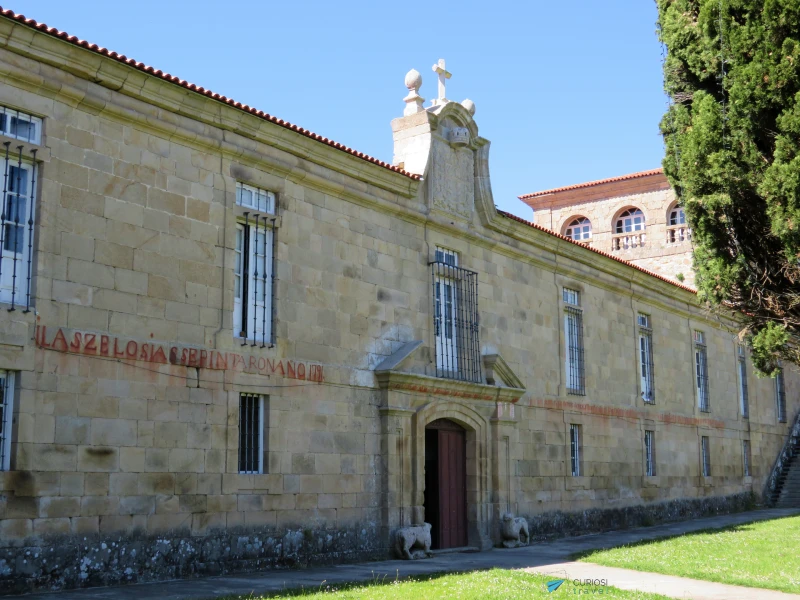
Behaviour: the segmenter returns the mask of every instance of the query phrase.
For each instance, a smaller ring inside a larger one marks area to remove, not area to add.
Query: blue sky
[[[490,163],[495,204],[529,219],[531,211],[516,198],[519,194],[659,167],[663,152],[657,124],[667,105],[662,89],[661,52],[655,33],[656,9],[653,0],[598,0],[460,2],[249,0],[222,2],[175,0],[124,2],[80,0],[12,0],[9,8],[270,113],[386,161],[392,159],[391,119],[402,115],[405,72],[414,67],[423,74],[422,96],[429,100],[436,95],[436,79],[430,67],[442,56],[453,75],[446,95],[452,100],[473,99],[481,135],[492,141]]]

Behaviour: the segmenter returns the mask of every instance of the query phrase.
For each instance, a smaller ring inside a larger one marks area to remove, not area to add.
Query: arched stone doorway
[[[447,419],[438,419],[428,424],[425,429],[425,486],[424,505],[425,521],[432,524],[432,548],[438,549],[465,547],[468,541],[467,526],[467,497],[466,474],[467,470],[466,433],[463,427]]]

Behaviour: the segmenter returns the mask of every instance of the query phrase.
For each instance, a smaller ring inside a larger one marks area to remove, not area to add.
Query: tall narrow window
[[[785,386],[783,370],[782,367],[777,373],[775,379],[776,409],[777,418],[778,422],[786,423],[787,419],[786,408]]]
[[[582,311],[580,307],[580,291],[563,288],[565,346],[566,350],[565,365],[566,386],[568,394],[575,395],[585,395],[584,346],[583,342]]]
[[[695,353],[695,375],[699,410],[709,412],[709,387],[707,361],[707,351],[704,333],[700,331],[694,331]]]
[[[646,476],[656,476],[656,466],[655,443],[654,432],[646,429],[644,438],[645,452],[645,472]]]
[[[477,286],[477,273],[458,267],[458,256],[455,252],[442,248],[437,248],[432,268],[434,330],[437,376],[466,381],[481,382],[481,363],[479,339],[479,324]]]
[[[742,440],[743,462],[743,471],[745,477],[751,477],[751,449],[749,440]]]
[[[702,474],[705,477],[710,477],[711,475],[710,453],[709,438],[706,436],[701,436],[701,452]]]
[[[234,276],[234,301],[233,330],[235,335],[243,340],[242,345],[261,346],[271,345],[273,324],[272,298],[274,278],[273,260],[274,244],[274,197],[272,193],[236,182],[237,205],[255,210],[243,212],[243,219],[236,224]]]
[[[11,443],[13,419],[14,387],[14,376],[13,372],[5,371],[0,371],[0,471],[10,470]]]
[[[581,426],[576,424],[570,424],[570,455],[571,475],[575,477],[581,476],[581,447],[582,443],[581,436]]]
[[[654,376],[653,369],[654,365],[653,352],[652,330],[651,325],[650,316],[645,314],[640,313],[638,317],[639,335],[638,333],[639,349],[640,377],[640,383],[641,395],[644,401],[648,403],[654,403],[655,399],[654,386]]]
[[[265,399],[262,395],[240,393],[239,412],[239,472],[245,474],[259,474],[265,472],[266,427],[265,410]]]
[[[749,410],[748,387],[747,379],[746,356],[745,348],[739,344],[737,347],[738,361],[737,365],[739,389],[740,408],[742,416],[745,418],[749,418]]]
[[[0,301],[12,304],[12,308],[18,304],[26,304],[26,311],[30,306],[30,284],[33,273],[32,269],[33,227],[35,215],[35,192],[37,172],[35,163],[30,162],[29,157],[23,157],[21,147],[16,156],[9,153],[9,145],[5,145],[2,156],[3,173],[2,208],[0,219]],[[3,126],[3,114],[0,112],[0,130]],[[6,115],[7,122],[17,118]]]

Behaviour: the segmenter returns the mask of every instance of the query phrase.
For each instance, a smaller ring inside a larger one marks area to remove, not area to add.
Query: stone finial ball
[[[461,102],[461,105],[469,112],[471,116],[474,116],[476,110],[475,103],[469,99],[465,99],[465,100]]]
[[[422,84],[422,78],[420,73],[416,69],[412,69],[405,75],[405,86],[410,90],[419,90]]]

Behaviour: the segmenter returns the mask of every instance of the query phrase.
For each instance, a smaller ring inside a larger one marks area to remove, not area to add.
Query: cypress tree
[[[672,101],[660,124],[666,147],[663,167],[685,210],[692,232],[698,298],[718,311],[734,310],[744,315],[741,337],[749,342],[757,371],[773,374],[781,360],[800,364],[800,274],[800,27],[800,0],[657,0],[659,36],[666,49],[664,64],[665,89]]]

